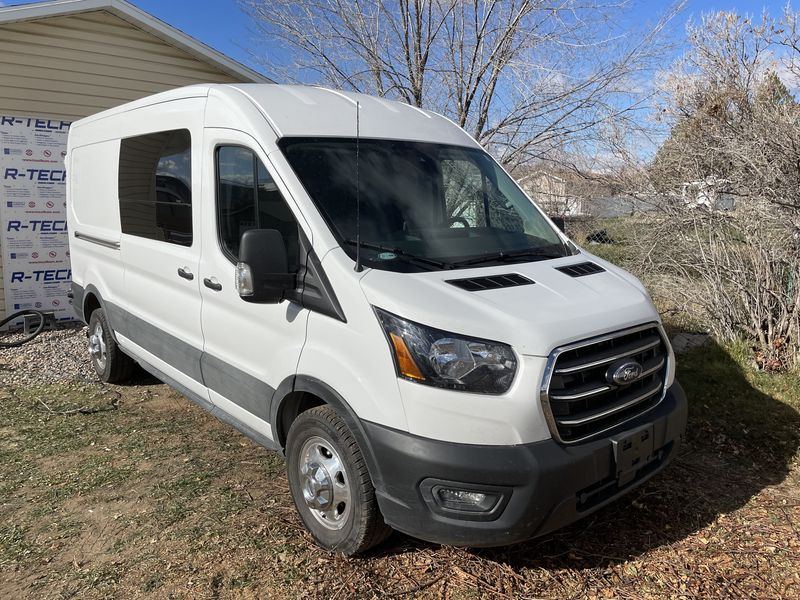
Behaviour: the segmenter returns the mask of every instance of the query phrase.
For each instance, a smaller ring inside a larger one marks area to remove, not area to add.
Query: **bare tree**
[[[776,44],[791,41],[793,19],[788,28],[765,17],[759,21],[729,13],[716,13],[689,28],[690,49],[664,80],[668,96],[662,112],[673,122],[672,133],[660,149],[649,172],[651,185],[660,195],[660,216],[639,232],[641,268],[644,276],[687,310],[699,316],[717,336],[724,339],[747,338],[753,342],[758,363],[768,369],[786,368],[800,359],[800,108],[775,71],[781,64],[776,58]],[[782,57],[791,62],[791,53]]]
[[[326,85],[389,97],[444,114],[463,127],[507,165],[515,166],[537,159],[563,159],[571,154],[601,151],[611,132],[638,127],[647,94],[644,74],[661,58],[659,35],[684,2],[676,2],[651,29],[635,34],[615,24],[626,8],[627,0],[399,0],[309,0],[301,3],[291,0],[240,0],[265,44],[266,54],[259,57],[269,69],[283,68],[281,79]],[[269,53],[269,44],[277,42],[290,53]]]

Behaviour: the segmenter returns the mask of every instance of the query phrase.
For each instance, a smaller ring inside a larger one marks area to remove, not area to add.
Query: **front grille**
[[[660,329],[657,325],[647,325],[560,348],[552,353],[548,362],[548,371],[542,395],[543,406],[554,435],[563,442],[577,442],[609,429],[642,413],[658,404],[664,395],[669,352]],[[609,374],[615,367],[633,361],[642,367],[641,377],[629,384],[613,383]]]

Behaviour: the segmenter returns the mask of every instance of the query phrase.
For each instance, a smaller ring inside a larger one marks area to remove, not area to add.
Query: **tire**
[[[351,555],[362,553],[380,543],[390,535],[391,529],[384,523],[364,458],[352,433],[339,415],[329,406],[318,406],[300,414],[292,424],[288,433],[286,452],[289,486],[297,510],[304,524],[320,547],[328,551]]]
[[[98,308],[91,313],[88,327],[89,347],[90,358],[94,369],[101,381],[108,383],[122,383],[129,380],[135,371],[137,364],[120,349],[114,338],[106,316],[102,308]]]

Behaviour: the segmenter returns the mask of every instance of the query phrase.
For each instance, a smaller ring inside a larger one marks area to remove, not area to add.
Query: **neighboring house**
[[[538,168],[519,177],[518,182],[526,193],[551,216],[572,217],[619,217],[651,212],[657,209],[661,200],[654,193],[644,194],[628,194],[616,181],[601,173],[581,173],[565,169],[554,171]]]
[[[702,207],[713,210],[729,211],[735,209],[735,200],[732,195],[724,192],[730,183],[730,181],[713,176],[709,176],[703,180],[684,183],[681,192],[681,196],[688,207],[693,208],[697,208]]]
[[[122,0],[59,0],[0,8],[0,212],[3,233],[0,242],[6,274],[0,273],[0,312],[24,308],[55,310],[58,318],[69,319],[69,262],[64,212],[65,179],[62,160],[66,150],[66,132],[71,121],[162,91],[191,84],[246,82],[271,83],[269,79]],[[57,235],[42,236],[36,231],[44,221]],[[8,222],[13,222],[18,231],[12,232]]]
[[[584,214],[584,198],[568,195],[568,178],[543,170],[537,170],[518,179],[519,184],[523,189],[548,215],[566,217],[580,216]]]

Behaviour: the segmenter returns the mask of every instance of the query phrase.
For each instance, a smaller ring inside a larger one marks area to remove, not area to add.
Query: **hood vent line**
[[[514,273],[510,274],[505,274],[481,277],[448,280],[445,282],[468,291],[473,292],[529,285],[535,284],[535,282],[519,274]]]
[[[602,267],[592,262],[584,262],[558,267],[554,267],[559,271],[574,278],[605,272],[606,270]]]

